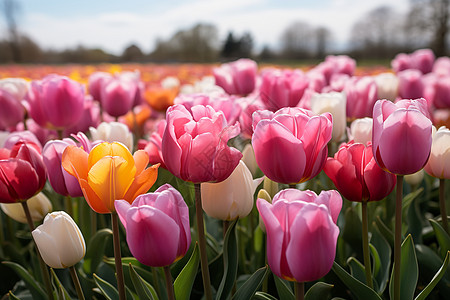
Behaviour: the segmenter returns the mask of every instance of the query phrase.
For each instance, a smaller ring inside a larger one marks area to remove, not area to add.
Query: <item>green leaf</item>
[[[229,227],[226,233],[224,241],[223,253],[224,273],[223,277],[218,289],[216,299],[227,299],[231,292],[236,280],[237,271],[238,267],[238,251],[236,234],[235,227],[236,229],[237,220],[235,220]]]
[[[278,300],[278,299],[269,294],[268,294],[264,292],[258,292],[260,291],[256,292],[252,299],[263,300]]]
[[[261,285],[265,277],[268,275],[269,271],[268,266],[259,269],[254,273],[252,274],[250,278],[245,281],[242,286],[238,289],[236,293],[233,297],[232,299],[237,300],[244,300],[251,299],[255,294],[257,290]]]
[[[350,268],[350,272],[353,277],[358,280],[367,285],[365,274],[365,266],[355,258],[354,257],[350,257],[347,261],[347,263]]]
[[[373,254],[373,249],[371,248],[372,253],[374,257],[374,271],[373,276],[378,285],[374,286],[379,288],[375,290],[380,294],[383,293],[387,286],[390,274],[391,256],[391,249],[388,242],[385,238],[380,232],[378,226],[374,225],[372,231],[371,244],[368,246],[373,246],[374,249],[376,249],[377,254]],[[378,261],[374,256],[378,255],[380,264],[379,269],[377,266]],[[375,272],[377,268],[380,271]]]
[[[21,299],[17,297],[10,291],[8,294],[10,300],[21,300]]]
[[[450,250],[447,254],[446,257],[442,266],[435,275],[431,281],[422,291],[415,299],[416,300],[424,300],[443,277],[448,269],[447,269],[449,264],[450,258]]]
[[[277,290],[280,299],[291,300],[295,300],[295,297],[290,287],[285,281],[277,276],[273,276]]]
[[[403,197],[402,202],[402,214],[405,215],[408,209],[408,208],[414,199],[416,199],[423,191],[423,186],[415,191],[410,193]]]
[[[356,297],[357,299],[364,300],[381,300],[380,296],[373,290],[369,288],[369,287],[353,277],[345,270],[334,261],[332,269],[333,271],[350,290]]]
[[[198,248],[198,244],[196,243],[190,259],[174,281],[174,290],[175,296],[177,300],[189,300],[191,292],[195,279],[196,275],[198,271],[199,263],[200,258]]]
[[[83,269],[85,273],[91,274],[97,271],[97,268],[103,258],[106,244],[112,235],[112,230],[106,228],[100,230],[93,236],[89,242],[83,264]]]
[[[99,277],[98,275],[94,273],[93,276],[96,285],[100,290],[103,295],[104,296],[109,300],[117,300],[119,299],[119,295],[117,289],[108,282]]]
[[[71,299],[67,291],[62,284],[53,269],[54,268],[50,268],[52,277],[58,290],[59,299]]]
[[[392,232],[385,224],[380,218],[378,215],[375,220],[376,227],[390,245],[391,249],[394,247],[394,235]]]
[[[27,287],[30,291],[33,296],[33,298],[40,299],[46,299],[47,295],[43,288],[38,284],[35,278],[24,268],[20,265],[16,263],[12,262],[7,261],[1,262],[15,271],[17,275],[23,279]]]
[[[450,237],[442,227],[439,223],[434,220],[431,219],[429,220],[432,226],[436,236],[436,238],[439,244],[440,248],[440,253],[442,258],[446,257],[447,251],[450,251]]]
[[[362,234],[362,224],[358,214],[354,207],[349,207],[346,211],[344,217],[345,223],[344,227],[342,231],[342,237],[352,248],[354,250],[361,254],[362,254],[362,242],[361,238]]]
[[[401,248],[400,276],[400,300],[408,300],[413,299],[417,284],[419,272],[418,271],[418,265],[415,250],[414,244],[411,235],[408,235],[406,239],[403,242]],[[392,298],[393,297],[394,275],[394,268],[393,268],[390,281],[389,292]]]
[[[419,265],[419,271],[421,282],[431,281],[443,263],[443,261],[436,252],[427,246],[423,245],[416,245],[415,248],[418,261]],[[446,272],[437,285],[438,290],[441,297],[450,294],[450,272]]]
[[[377,249],[371,244],[369,244],[369,249],[373,260],[372,271],[372,275],[373,277],[380,272],[381,262],[380,256],[378,253]]]
[[[334,285],[329,284],[322,282],[318,282],[312,286],[306,293],[304,299],[306,300],[327,299],[329,298],[331,291],[334,286]]]
[[[144,280],[139,275],[134,269],[132,264],[130,262],[129,265],[129,271],[131,279],[135,288],[135,290],[140,300],[141,299],[149,299],[153,300],[154,299],[153,295],[156,295],[156,292],[151,285]]]

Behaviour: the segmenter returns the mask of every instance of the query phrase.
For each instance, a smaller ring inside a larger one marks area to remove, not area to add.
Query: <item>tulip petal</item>
[[[291,238],[287,247],[286,252],[287,260],[294,278],[298,282],[314,281],[322,277],[328,273],[332,266],[335,256],[337,239],[339,232],[338,226],[334,224],[327,209],[323,206],[318,206],[314,204],[307,204],[301,210],[290,228]]]
[[[110,213],[112,212],[103,201],[94,191],[88,183],[88,181],[84,179],[79,179],[79,181],[80,187],[87,202],[90,207],[96,212],[101,214]]]
[[[126,200],[131,204],[135,198],[139,195],[147,192],[153,185],[156,181],[158,173],[159,163],[144,170],[142,173],[135,177],[135,178],[129,187],[126,193],[122,198]]]
[[[139,207],[133,207],[127,211],[127,240],[131,253],[142,263],[149,266],[158,267],[169,265],[174,262],[177,257],[179,234],[180,229],[174,220],[161,211],[149,206],[143,206]]]
[[[110,143],[104,142],[94,147],[89,154],[88,160],[88,164],[89,170],[93,166],[102,158],[106,156],[115,156],[122,157],[126,161],[134,165],[134,161],[133,157],[127,147],[120,143],[116,142]]]
[[[125,229],[127,228],[126,217],[128,211],[131,207],[131,205],[128,201],[124,200],[115,200],[114,203],[115,208],[120,220],[123,225]]]
[[[12,203],[21,200],[27,200],[36,194],[40,188],[38,175],[32,166],[28,161],[12,158],[5,160],[0,160],[0,185],[2,186],[0,196],[1,194],[0,202],[7,203]]]
[[[303,143],[298,139],[284,126],[279,123],[268,120],[261,120],[256,127],[252,139],[252,143],[255,153],[256,160],[259,167],[267,177],[274,181],[282,183],[297,183],[302,179],[306,163],[306,158]]]
[[[38,248],[42,258],[47,265],[53,268],[64,268],[59,257],[58,253],[55,253],[55,249],[58,249],[55,239],[52,232],[40,231],[39,227],[32,231],[33,238]]]
[[[64,151],[61,159],[63,168],[71,175],[76,177],[78,179],[87,179],[88,171],[88,154],[82,149],[75,146],[68,146]]]
[[[366,166],[364,172],[364,181],[366,185],[369,192],[370,196],[369,200],[380,200],[384,198],[390,194],[394,188],[396,184],[396,176],[383,170],[379,167],[373,158]]]
[[[133,154],[133,158],[135,163],[136,169],[136,175],[139,175],[147,166],[149,162],[149,157],[147,153],[143,150],[138,150]]]

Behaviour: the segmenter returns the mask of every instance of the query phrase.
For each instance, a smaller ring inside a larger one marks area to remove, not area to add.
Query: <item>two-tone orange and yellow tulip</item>
[[[104,142],[93,148],[89,154],[82,149],[75,146],[70,146],[65,149],[62,158],[62,165],[67,172],[77,178],[85,198],[92,209],[98,213],[110,213],[115,212],[114,201],[123,199],[130,203],[139,195],[147,192],[156,180],[159,164],[146,168],[149,162],[148,154],[142,150],[136,151],[133,156],[128,149],[123,144],[115,142],[111,143]]]

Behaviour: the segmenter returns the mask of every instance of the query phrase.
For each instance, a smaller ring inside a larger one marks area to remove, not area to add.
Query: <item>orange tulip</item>
[[[85,198],[92,209],[98,213],[110,213],[115,212],[114,201],[124,199],[131,204],[134,199],[139,195],[147,192],[156,180],[159,164],[146,168],[148,164],[149,160],[147,153],[142,150],[136,151],[133,156],[126,147],[120,143],[115,142],[111,143],[104,142],[93,148],[90,153],[86,153],[83,149],[75,146],[70,146],[65,149],[62,158],[62,165],[67,172],[77,178]]]

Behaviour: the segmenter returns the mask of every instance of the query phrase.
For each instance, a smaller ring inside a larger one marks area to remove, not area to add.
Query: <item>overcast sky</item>
[[[296,21],[302,21],[314,26],[322,25],[330,29],[338,47],[342,47],[348,39],[352,25],[367,12],[382,5],[389,5],[401,14],[408,10],[408,0],[257,0],[194,0],[190,1],[172,0],[149,1],[143,0],[77,0],[72,1],[50,0],[19,0],[21,8],[18,18],[19,29],[26,33],[44,49],[64,49],[82,44],[87,47],[100,47],[114,54],[119,54],[128,46],[133,43],[137,45],[145,52],[152,51],[157,38],[167,39],[178,30],[189,28],[200,22],[215,24],[219,31],[219,38],[224,39],[230,30],[239,35],[246,31],[250,31],[258,48],[267,45],[275,47],[283,30],[290,24]],[[3,21],[0,26],[3,37],[6,29]]]

